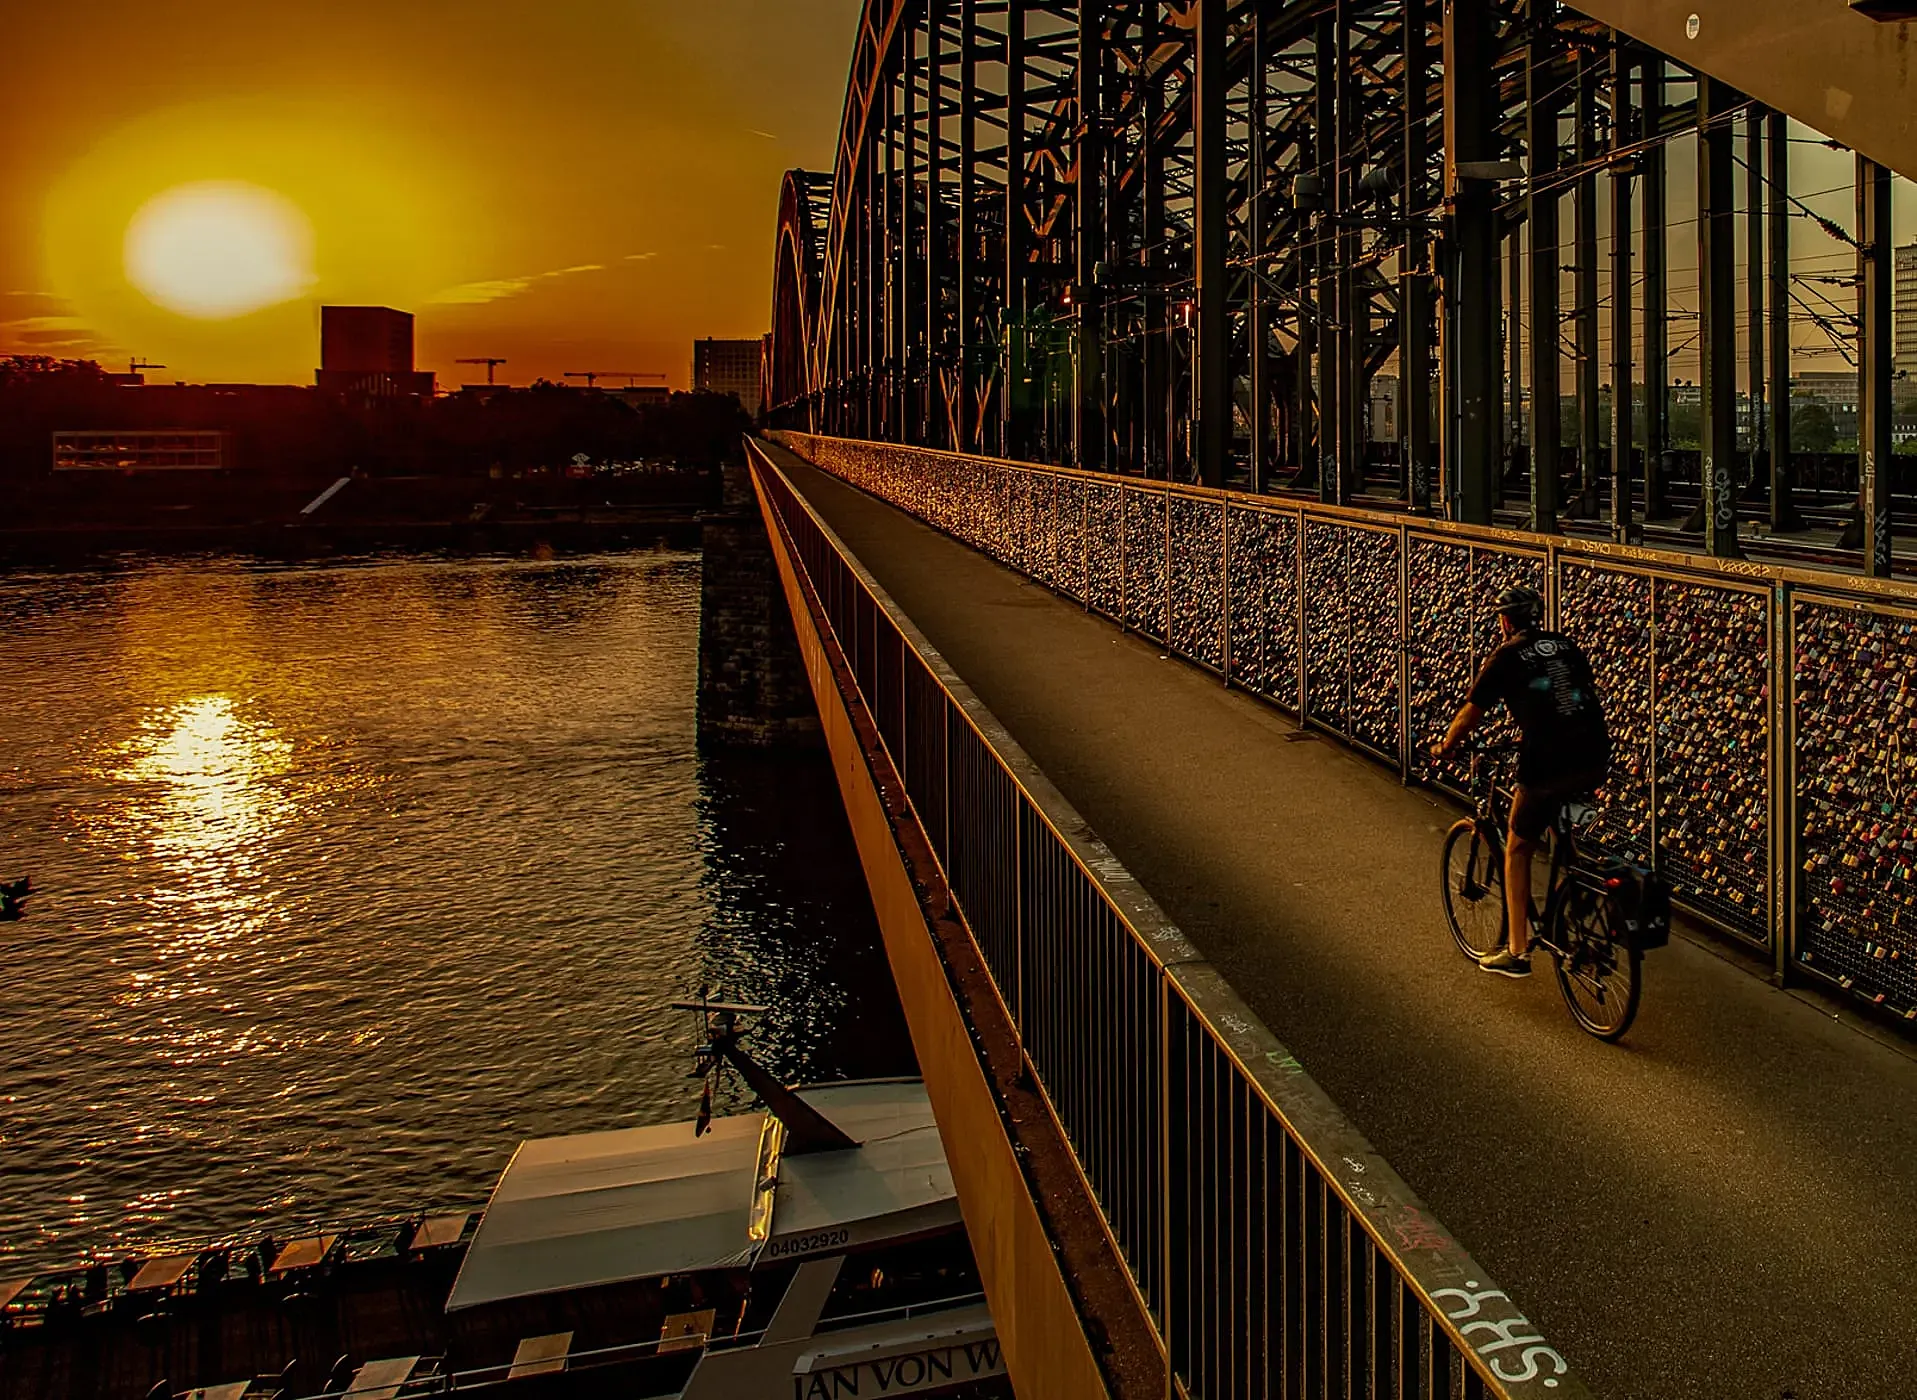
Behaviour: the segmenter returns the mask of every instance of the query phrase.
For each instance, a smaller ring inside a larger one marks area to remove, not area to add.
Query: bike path
[[[1462,959],[1447,935],[1439,902],[1439,842],[1458,810],[1201,672],[885,505],[772,449],[799,489],[1126,865],[1449,1228],[1515,1298],[1597,1394],[1623,1400],[1800,1400],[1917,1395],[1917,1059],[1911,1047],[1810,996],[1777,991],[1700,934],[1647,956],[1643,1011],[1621,1046],[1604,1045],[1574,1028],[1546,965],[1524,983],[1484,975]]]

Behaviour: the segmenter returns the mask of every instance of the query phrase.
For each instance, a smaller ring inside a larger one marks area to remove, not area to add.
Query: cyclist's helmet
[[[1499,595],[1494,610],[1495,615],[1508,617],[1514,626],[1522,630],[1540,626],[1544,615],[1544,605],[1542,597],[1534,589],[1521,585],[1506,587]]]

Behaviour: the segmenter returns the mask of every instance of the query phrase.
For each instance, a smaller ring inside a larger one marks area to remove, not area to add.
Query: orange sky
[[[416,312],[418,363],[453,384],[485,375],[456,356],[505,355],[501,380],[520,383],[569,370],[663,371],[683,385],[695,336],[754,337],[767,329],[779,175],[796,164],[829,170],[859,0],[336,0],[322,8],[232,0],[94,0],[86,5],[10,6],[0,64],[0,353],[45,353],[123,361],[134,353],[169,366],[152,379],[312,382],[320,301],[385,303]],[[311,224],[311,285],[291,300],[227,320],[194,319],[156,305],[128,283],[122,255],[129,222],[152,196],[201,181],[240,181],[280,194]]]

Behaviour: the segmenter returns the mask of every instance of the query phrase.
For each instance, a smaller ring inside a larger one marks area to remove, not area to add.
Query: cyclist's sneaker
[[[1529,958],[1515,955],[1507,947],[1479,959],[1479,966],[1485,971],[1512,978],[1522,978],[1530,976],[1531,968]]]

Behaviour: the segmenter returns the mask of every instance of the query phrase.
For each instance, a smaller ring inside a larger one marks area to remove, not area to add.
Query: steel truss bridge
[[[1836,868],[1887,860],[1880,827],[1911,823],[1903,785],[1874,813],[1831,738],[1909,725],[1874,695],[1917,629],[1909,591],[1876,578],[1839,583],[1741,563],[1740,468],[1755,473],[1773,527],[1792,524],[1792,329],[1806,320],[1792,246],[1812,222],[1847,263],[1819,323],[1856,368],[1858,521],[1867,573],[1892,570],[1892,174],[1917,172],[1905,0],[1110,0],[867,0],[857,31],[834,170],[789,173],[782,192],[765,397],[785,448],[755,443],[750,476],[1016,1385],[1049,1396],[1582,1396],[1584,1386],[1097,839],[827,523],[825,469],[1365,749],[1415,767],[1416,709],[1456,690],[1418,668],[1465,665],[1484,593],[1511,568],[1544,577],[1559,616],[1623,609],[1619,691],[1684,706],[1697,741],[1633,709],[1652,787],[1722,762],[1708,813],[1672,824],[1713,872],[1747,845],[1763,891],[1723,906],[1754,947],[1837,971],[1866,991],[1900,953],[1909,866],[1860,910]],[[1625,547],[1668,503],[1677,369],[1695,374],[1703,561],[1479,528],[1516,503],[1536,533],[1599,514]],[[1850,156],[1851,227],[1811,209],[1791,178],[1806,128]],[[1837,927],[1874,936],[1853,968],[1816,941]],[[1386,454],[1370,406],[1387,381],[1397,390]],[[1712,645],[1665,680],[1657,646]],[[1865,777],[1906,762],[1896,737],[1866,755]],[[892,539],[893,561],[933,570],[920,545]],[[1379,516],[1376,472],[1408,515]]]
[[[1864,14],[1897,12],[1897,0],[1695,0],[1697,7],[1643,0],[1357,0],[868,0],[859,24],[834,171],[788,175],[781,206],[767,400],[780,426],[1259,490],[1300,486],[1341,504],[1362,487],[1369,406],[1384,374],[1395,379],[1397,489],[1410,508],[1486,523],[1510,484],[1538,529],[1603,507],[1619,540],[1664,506],[1674,341],[1696,351],[1704,547],[1719,557],[1738,554],[1737,474],[1758,471],[1774,527],[1794,520],[1789,452],[1793,225],[1811,211],[1790,190],[1792,116],[1856,153],[1856,226],[1817,220],[1856,254],[1855,309],[1834,328],[1858,366],[1861,524],[1868,571],[1890,572],[1891,355],[1890,171],[1917,172],[1917,134],[1905,117],[1906,27]],[[1739,376],[1761,424],[1759,451],[1738,461]],[[1696,268],[1669,266],[1670,229],[1695,224]],[[1682,139],[1696,187],[1673,191],[1666,149]],[[1529,468],[1575,456],[1574,473]]]

